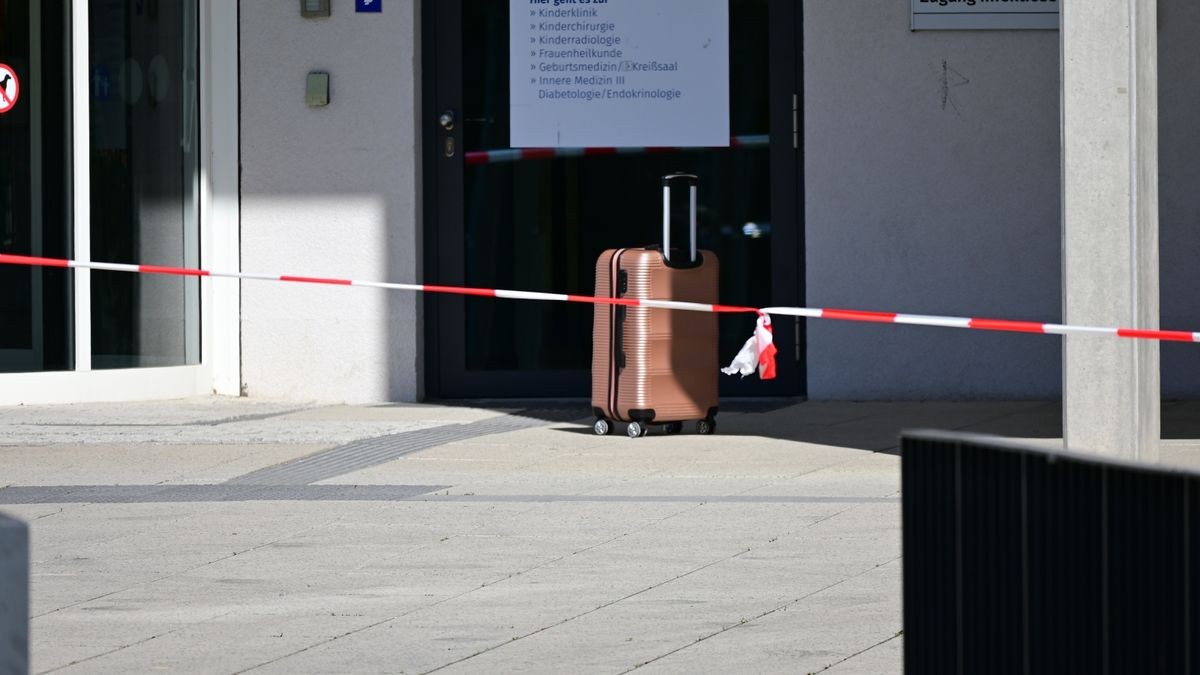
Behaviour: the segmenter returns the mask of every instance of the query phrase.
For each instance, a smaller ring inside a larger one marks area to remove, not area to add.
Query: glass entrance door
[[[802,297],[800,158],[797,128],[800,35],[796,4],[788,0],[729,0],[731,145],[727,148],[561,149],[557,152],[516,152],[509,149],[509,3],[492,0],[453,0],[437,3],[425,31],[435,51],[436,75],[427,86],[427,164],[431,178],[426,281],[438,283],[592,295],[595,260],[603,249],[658,244],[661,237],[661,175],[682,170],[699,176],[699,245],[715,251],[720,261],[721,303],[761,306],[799,303]],[[587,396],[589,389],[593,310],[585,305],[439,296],[427,298],[430,393],[443,397],[502,397]],[[781,321],[774,332],[780,349],[779,378],[773,382],[722,380],[723,395],[802,395],[797,323]],[[753,317],[731,315],[720,317],[720,359],[730,360],[753,330]]]
[[[75,242],[89,240],[92,261],[197,267],[199,263],[199,11],[197,0],[93,0],[86,4],[86,24],[72,23],[72,3],[67,0],[1,0],[0,5],[0,252],[54,258],[75,258]],[[0,265],[0,373],[195,365],[200,362],[200,284],[196,278],[148,277],[113,272],[73,273],[63,269]],[[80,103],[79,79],[71,60],[87,54],[86,121],[72,119],[72,104]],[[72,222],[78,194],[89,195],[90,216]],[[75,142],[87,138],[87,156],[73,155]],[[91,167],[82,180],[75,170],[81,164]],[[75,292],[88,311],[76,313]],[[88,49],[80,49],[78,36],[86,34]]]
[[[89,14],[91,210],[91,248],[94,261],[199,267],[198,0],[90,0]],[[113,272],[92,272],[92,366],[101,369],[194,365],[200,362],[200,282],[196,278],[132,275]]]
[[[0,3],[0,129],[0,252],[47,257],[68,258],[71,243],[69,157],[70,130],[68,96],[70,86],[67,3],[36,0],[16,0]],[[71,369],[73,361],[71,276],[67,270],[0,265],[0,372],[29,372]]]

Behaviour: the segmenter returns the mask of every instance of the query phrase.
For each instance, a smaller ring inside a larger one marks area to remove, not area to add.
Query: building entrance
[[[94,0],[82,4],[59,0],[9,0],[0,6],[0,252],[41,257],[90,259],[103,262],[198,266],[200,253],[199,14],[198,0]],[[149,277],[113,272],[70,272],[64,269],[0,266],[0,374],[199,365],[201,358],[200,286],[198,278]]]
[[[721,267],[721,303],[759,306],[800,303],[803,298],[802,226],[801,35],[798,5],[790,0],[729,0],[730,146],[717,148],[567,149],[536,152],[512,151],[510,142],[509,73],[509,3],[492,0],[447,0],[429,4],[424,26],[425,62],[426,267],[424,277],[428,282],[591,295],[595,260],[604,248],[653,245],[661,238],[661,175],[681,170],[699,175],[699,244],[718,253]],[[444,398],[584,396],[588,395],[593,311],[587,306],[444,296],[427,298],[427,388],[431,395]],[[774,332],[780,349],[779,378],[771,382],[723,380],[723,395],[803,395],[800,324],[781,321]],[[731,359],[754,328],[747,316],[722,316],[720,325],[721,359]]]
[[[0,2],[0,140],[0,252],[47,257],[67,257],[71,242],[69,159],[70,126],[67,103],[69,88],[69,29],[64,2]],[[72,292],[68,270],[0,266],[0,372],[24,372],[71,369],[73,363],[72,318]]]

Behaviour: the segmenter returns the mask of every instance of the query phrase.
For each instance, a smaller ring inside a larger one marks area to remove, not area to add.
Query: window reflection
[[[89,9],[92,256],[94,260],[193,267],[199,264],[198,197],[198,151],[197,8],[195,0],[90,0]],[[199,363],[199,283],[197,279],[96,272],[92,274],[93,368],[185,365]]]

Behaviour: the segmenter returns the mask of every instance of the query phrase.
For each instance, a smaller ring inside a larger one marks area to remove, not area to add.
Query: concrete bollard
[[[26,675],[29,671],[29,610],[30,554],[28,529],[26,523],[0,515],[0,675]]]

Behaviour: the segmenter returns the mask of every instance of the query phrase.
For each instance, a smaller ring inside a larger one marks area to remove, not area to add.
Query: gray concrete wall
[[[1161,327],[1169,329],[1200,330],[1200,202],[1200,52],[1195,45],[1200,32],[1200,5],[1192,0],[1159,0],[1159,17],[1160,221]],[[1195,345],[1165,343],[1161,351],[1163,397],[1168,398],[1195,398],[1200,395],[1200,349]]]
[[[419,148],[417,125],[420,118],[417,0],[391,0],[380,14],[354,13],[352,1],[334,0],[330,19],[302,19],[297,1],[240,2],[242,265],[244,271],[412,282],[418,278],[421,258]],[[413,295],[372,290],[245,282],[242,299],[243,388],[250,396],[329,401],[415,400],[421,393],[419,302]],[[324,108],[305,107],[305,76],[311,70],[331,73],[332,104]]]
[[[0,515],[0,674],[14,674],[29,673],[29,571],[30,557],[28,528],[25,523]]]
[[[892,0],[818,0],[804,3],[807,297],[812,306],[1050,321],[1060,319],[1060,216],[1059,37],[1054,31],[909,32],[909,3]],[[1061,390],[1061,345],[1054,337],[809,321],[809,395],[815,399],[1052,398]]]

